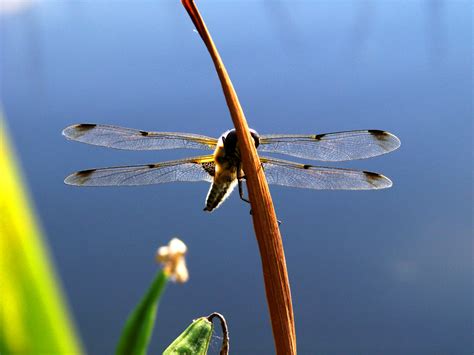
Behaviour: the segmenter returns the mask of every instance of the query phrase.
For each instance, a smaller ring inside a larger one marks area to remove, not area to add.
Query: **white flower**
[[[157,261],[162,264],[164,272],[174,281],[181,283],[183,283],[187,281],[189,277],[189,274],[186,266],[185,257],[184,257],[187,251],[187,247],[181,240],[177,238],[173,238],[167,246],[160,247],[157,251],[156,256]]]

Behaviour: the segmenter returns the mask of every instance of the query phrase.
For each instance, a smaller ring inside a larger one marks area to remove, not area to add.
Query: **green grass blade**
[[[166,286],[169,277],[161,270],[155,277],[150,287],[145,295],[138,305],[129,317],[123,330],[116,352],[117,355],[128,355],[132,354],[137,355],[146,353],[148,345],[154,325],[158,304],[161,296]]]
[[[75,335],[74,327],[68,315],[67,308],[54,272],[39,224],[27,194],[27,189],[21,178],[17,163],[8,139],[4,120],[0,111],[0,354],[81,354],[82,350],[79,342]]]

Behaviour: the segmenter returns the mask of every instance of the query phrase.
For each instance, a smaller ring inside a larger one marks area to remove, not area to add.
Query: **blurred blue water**
[[[393,189],[374,192],[322,192],[272,187],[272,192],[284,239],[294,304],[300,354],[472,354],[472,6],[468,1],[297,1],[200,1],[199,6],[226,63],[251,125],[261,133],[318,133],[363,128],[385,129],[395,133],[402,139],[402,149],[390,155],[343,165],[382,172],[395,181]],[[8,123],[68,297],[89,354],[112,353],[127,314],[137,302],[157,268],[153,262],[154,250],[177,234],[188,244],[191,279],[188,284],[169,286],[160,309],[151,352],[158,353],[193,319],[218,310],[229,320],[232,353],[272,353],[273,346],[258,252],[247,207],[234,195],[213,215],[201,212],[208,187],[204,184],[175,184],[137,188],[81,189],[63,185],[62,179],[73,170],[126,163],[154,162],[201,153],[180,151],[147,153],[114,151],[65,141],[59,132],[69,124],[83,122],[107,123],[149,130],[193,132],[216,136],[232,126],[211,62],[185,11],[177,1],[70,1],[40,1],[21,12],[0,15],[1,96]],[[220,339],[214,339],[212,351],[217,354]]]

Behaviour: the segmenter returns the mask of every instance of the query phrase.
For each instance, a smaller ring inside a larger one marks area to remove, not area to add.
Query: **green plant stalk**
[[[147,292],[138,305],[130,315],[123,330],[116,352],[117,355],[124,355],[135,354],[133,355],[145,354],[150,340],[154,325],[159,301],[166,287],[169,277],[162,269],[157,274]]]

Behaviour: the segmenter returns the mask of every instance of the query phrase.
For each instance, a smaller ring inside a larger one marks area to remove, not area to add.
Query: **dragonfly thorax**
[[[235,129],[227,131],[219,138],[214,155],[214,160],[215,166],[213,178],[213,182],[210,188],[206,201],[206,206],[204,210],[211,211],[218,207],[229,195],[235,187],[239,179],[243,177],[242,165],[241,161],[240,152],[238,145],[238,139]],[[254,141],[255,146],[258,147],[260,140],[258,133],[254,130],[249,130]]]

